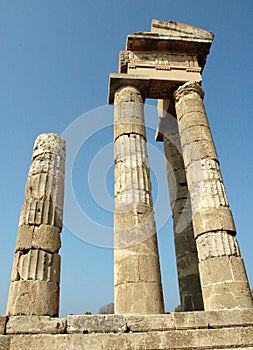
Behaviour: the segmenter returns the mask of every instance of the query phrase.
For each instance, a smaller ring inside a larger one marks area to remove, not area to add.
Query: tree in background
[[[99,309],[99,314],[114,314],[114,304],[112,303],[108,303],[110,304],[107,304],[103,306]]]

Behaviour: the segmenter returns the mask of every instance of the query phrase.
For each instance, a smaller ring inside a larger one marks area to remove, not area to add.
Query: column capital
[[[147,96],[147,92],[148,88],[150,79],[149,78],[135,75],[125,74],[121,74],[115,73],[117,74],[110,74],[109,89],[108,100],[109,104],[114,104],[114,100],[116,92],[120,90],[121,88],[125,88],[129,87],[134,88],[139,91],[139,92],[142,96],[142,103]]]
[[[202,100],[204,97],[204,92],[200,86],[198,82],[197,82],[191,81],[193,82],[188,82],[182,85],[174,92],[173,96],[175,101],[177,102],[184,96],[197,93],[201,98]]]
[[[122,102],[136,102],[143,103],[143,98],[140,89],[136,86],[131,85],[127,84],[128,85],[123,85],[116,90],[114,94],[114,104],[118,104]]]

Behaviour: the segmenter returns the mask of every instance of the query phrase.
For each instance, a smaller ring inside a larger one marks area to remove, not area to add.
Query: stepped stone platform
[[[100,350],[105,349],[114,350],[118,349],[125,350],[133,349],[137,350],[192,349],[253,349],[253,309],[186,312],[178,312],[169,314],[124,316],[120,315],[71,315],[65,318],[55,318],[47,316],[22,316],[0,317],[0,350],[10,350],[35,349],[46,350],[51,349]]]

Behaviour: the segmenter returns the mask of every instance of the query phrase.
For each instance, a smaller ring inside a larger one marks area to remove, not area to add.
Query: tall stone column
[[[36,139],[33,151],[32,162],[29,172],[25,193],[25,202],[21,211],[13,266],[7,310],[7,316],[18,315],[42,315],[57,316],[59,308],[60,257],[58,253],[61,245],[60,238],[60,234],[62,227],[63,204],[64,194],[65,149],[65,141],[60,137],[54,134],[42,134]]]
[[[173,101],[160,101],[158,111],[160,118],[160,130],[164,146],[168,184],[173,221],[174,239],[176,258],[180,299],[180,311],[192,311],[204,309],[199,274],[197,249],[192,224],[191,202],[189,194],[185,171],[184,161],[183,161],[177,121],[175,117],[174,105]]]
[[[115,314],[156,314],[164,312],[163,298],[161,282],[157,240],[151,193],[150,172],[146,147],[146,136],[144,123],[143,100],[140,92],[136,87],[124,86],[117,90],[114,97],[115,125],[114,129],[115,159],[115,210],[114,225],[115,229],[114,276]]]
[[[191,199],[194,231],[198,253],[200,277],[205,310],[252,307],[252,300],[243,261],[240,255],[237,241],[235,237],[236,232],[231,211],[229,207],[221,174],[217,155],[202,100],[205,95],[197,82],[188,82],[176,90],[174,96],[183,156],[186,172],[187,181]]]

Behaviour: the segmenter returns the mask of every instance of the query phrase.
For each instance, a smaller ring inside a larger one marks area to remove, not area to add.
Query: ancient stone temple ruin
[[[224,187],[217,154],[203,103],[204,93],[201,87],[202,73],[213,39],[213,33],[181,23],[152,20],[151,32],[136,33],[128,36],[125,50],[119,53],[119,73],[110,75],[109,90],[109,103],[114,105],[115,208],[114,225],[115,238],[114,261],[114,293],[115,315],[57,317],[59,305],[60,259],[59,255],[63,208],[65,141],[55,134],[43,134],[36,140],[25,193],[25,201],[21,213],[6,316],[0,317],[0,349],[226,349],[253,348],[253,305],[248,280],[236,238],[236,230]],[[165,315],[161,280],[156,227],[154,218],[144,116],[145,98],[158,99],[158,125],[156,140],[164,145],[170,200],[173,217],[174,238],[180,297],[180,311]]]

